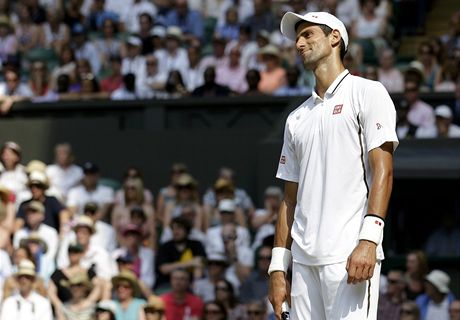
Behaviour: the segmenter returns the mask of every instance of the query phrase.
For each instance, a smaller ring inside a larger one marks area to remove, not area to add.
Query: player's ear
[[[340,33],[339,31],[334,29],[331,33],[329,38],[330,38],[331,43],[332,47],[336,47],[340,45],[341,37]]]

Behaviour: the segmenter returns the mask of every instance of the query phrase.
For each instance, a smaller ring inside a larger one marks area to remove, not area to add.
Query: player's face
[[[330,44],[329,37],[327,37],[319,26],[308,22],[304,22],[297,27],[297,31],[296,48],[302,59],[304,65],[307,69],[312,70],[317,66],[320,61],[326,57],[331,54],[332,48]]]

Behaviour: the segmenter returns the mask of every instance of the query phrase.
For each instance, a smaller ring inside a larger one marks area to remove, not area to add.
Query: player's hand
[[[273,306],[274,312],[276,319],[281,320],[282,304],[284,301],[288,301],[289,306],[291,304],[290,297],[290,286],[288,280],[286,282],[285,273],[281,271],[275,271],[270,274],[269,289],[269,300]]]
[[[371,279],[373,275],[375,264],[376,266],[376,244],[370,241],[360,240],[358,244],[348,258],[346,269],[348,273],[347,283],[351,283],[355,284]]]

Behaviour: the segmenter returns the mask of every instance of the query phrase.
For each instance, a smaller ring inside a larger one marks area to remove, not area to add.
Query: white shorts
[[[347,284],[347,280],[346,261],[345,262],[336,264],[320,266],[309,266],[293,262],[292,275],[291,298],[291,320],[337,320],[341,319],[354,320],[375,320],[377,317],[377,310],[379,291],[379,283],[381,267],[381,263],[379,260],[375,267],[373,276],[370,280],[356,284]]]

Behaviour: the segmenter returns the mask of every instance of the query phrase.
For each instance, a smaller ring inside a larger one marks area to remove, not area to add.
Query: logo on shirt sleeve
[[[382,126],[380,123],[376,123],[377,130],[379,130],[383,127]]]
[[[286,158],[283,154],[280,159],[280,164],[285,164],[286,162]]]
[[[333,115],[340,114],[342,110],[343,106],[343,104],[339,104],[341,105],[336,105],[333,110]]]

